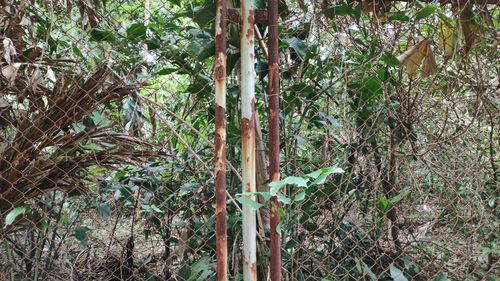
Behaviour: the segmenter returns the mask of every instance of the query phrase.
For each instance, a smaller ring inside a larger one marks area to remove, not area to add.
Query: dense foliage
[[[498,10],[497,5],[457,5],[409,1],[280,1],[282,181],[268,185],[265,165],[257,164],[260,202],[249,201],[240,195],[240,120],[238,83],[239,77],[239,37],[237,24],[229,24],[227,117],[228,123],[228,232],[230,280],[241,279],[241,204],[249,204],[259,209],[259,281],[268,276],[267,213],[265,201],[275,194],[281,200],[283,273],[287,280],[496,280],[498,276],[498,154]],[[0,121],[0,252],[0,280],[13,280],[213,280],[215,251],[213,159],[214,101],[214,25],[215,5],[213,1],[149,0],[92,1],[80,0],[38,1],[3,0],[0,15],[1,58]],[[266,109],[267,68],[266,25],[258,24],[256,51],[258,141],[265,145],[257,153],[265,163],[267,138]],[[258,0],[257,8],[266,8],[266,2]]]

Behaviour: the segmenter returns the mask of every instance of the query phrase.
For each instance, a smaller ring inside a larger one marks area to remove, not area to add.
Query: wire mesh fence
[[[241,127],[239,81],[246,78],[240,74],[240,36],[237,15],[238,1],[228,1],[229,15],[227,51],[227,228],[229,280],[242,280],[242,205],[248,204],[257,209],[257,280],[269,280],[269,196],[276,195],[281,203],[279,231],[281,235],[282,280],[497,280],[499,275],[498,210],[498,21],[499,10],[493,1],[326,1],[298,1],[279,2],[281,181],[270,183],[268,169],[268,71],[267,24],[258,21],[255,28],[256,109],[256,183],[260,202],[244,201],[241,183]],[[215,2],[207,1],[146,0],[142,1],[87,1],[83,0],[27,1],[0,0],[1,73],[0,114],[0,280],[216,280],[216,253],[214,179],[214,98]],[[266,9],[265,1],[255,1],[256,9]]]

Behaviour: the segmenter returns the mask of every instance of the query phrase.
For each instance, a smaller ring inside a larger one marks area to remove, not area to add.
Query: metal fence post
[[[240,79],[241,95],[242,125],[242,163],[243,193],[251,193],[256,191],[255,172],[255,99],[255,81],[254,58],[254,7],[253,0],[242,0],[240,13],[241,23],[241,75]],[[244,258],[243,263],[243,277],[245,281],[252,281],[257,280],[256,259],[256,210],[249,205],[243,204],[243,254]],[[255,195],[247,195],[246,197],[252,200],[256,200]]]
[[[279,122],[280,110],[279,101],[280,97],[279,80],[279,53],[278,40],[279,36],[278,31],[278,0],[268,0],[268,24],[269,38],[268,45],[269,55],[268,60],[269,70],[268,74],[269,80],[268,88],[269,110],[269,143],[270,181],[280,181],[280,133]],[[280,221],[280,216],[279,211],[280,205],[276,196],[273,196],[270,205],[270,251],[271,255],[270,272],[271,281],[276,281],[281,280],[281,248],[280,233],[277,232],[277,228]]]
[[[215,138],[215,153],[216,171],[215,186],[216,208],[216,244],[217,262],[216,267],[217,277],[217,281],[228,281],[227,248],[227,228],[226,191],[226,118],[225,114],[226,102],[226,69],[227,11],[226,0],[217,0],[216,7],[215,44],[216,42],[215,59],[215,98],[216,102],[215,115],[215,123],[216,127]]]

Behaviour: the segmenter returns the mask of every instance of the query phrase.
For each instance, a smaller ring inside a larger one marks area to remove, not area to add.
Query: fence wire
[[[497,280],[499,275],[498,210],[498,34],[498,6],[459,1],[461,5],[406,1],[280,1],[281,163],[282,185],[278,192],[281,203],[282,280]],[[147,0],[143,1],[88,1],[84,0],[26,1],[0,0],[1,75],[0,109],[0,280],[215,280],[214,117],[214,1]],[[241,185],[241,127],[239,87],[239,38],[238,25],[232,21],[228,26],[227,71],[228,246],[230,280],[242,280]],[[266,24],[256,24],[257,188],[259,192],[258,217],[258,280],[269,279],[269,217],[266,197],[270,194],[268,177],[267,72]],[[256,1],[256,8],[266,9],[266,1]],[[239,3],[230,1],[229,8],[239,8]]]

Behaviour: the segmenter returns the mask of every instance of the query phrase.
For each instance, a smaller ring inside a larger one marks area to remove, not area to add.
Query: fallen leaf
[[[47,68],[46,77],[47,79],[54,83],[55,83],[57,79],[56,78],[55,74],[51,67],[50,66]]]
[[[16,57],[16,50],[13,43],[11,39],[7,38],[4,38],[3,41],[3,57],[7,63],[7,64],[11,64],[11,60],[15,55]]]
[[[3,76],[8,80],[10,85],[14,82],[17,76],[18,71],[21,65],[20,63],[13,63],[15,64],[10,64],[6,66],[2,67],[2,69],[1,71]]]

